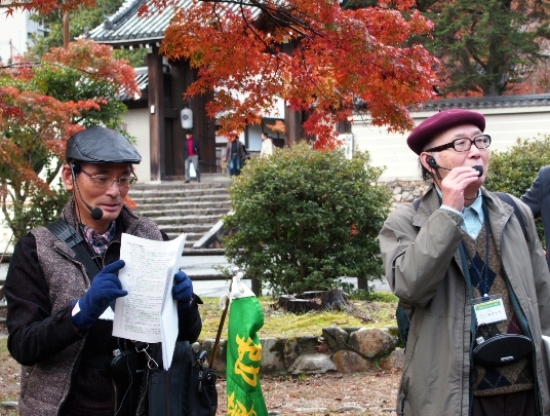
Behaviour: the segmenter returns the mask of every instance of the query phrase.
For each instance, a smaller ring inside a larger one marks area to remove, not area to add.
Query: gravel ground
[[[266,375],[261,376],[261,384],[269,415],[288,416],[294,415],[307,416],[344,415],[362,415],[366,416],[383,415],[391,416],[395,407],[396,398],[401,372],[397,370],[385,371],[381,370],[360,373],[346,374],[334,373],[311,375],[292,376],[288,374]],[[20,367],[9,354],[0,352],[0,389],[3,397],[17,398],[20,387]],[[227,415],[226,392],[226,381],[223,374],[218,378],[219,405],[217,415]],[[0,407],[0,416],[17,415],[16,412]],[[0,321],[0,338],[8,336],[5,325]],[[0,307],[0,319],[3,312]]]

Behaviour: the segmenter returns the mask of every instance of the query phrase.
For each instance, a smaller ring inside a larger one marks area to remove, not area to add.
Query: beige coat
[[[440,204],[436,191],[432,187],[416,211],[412,204],[400,205],[388,218],[380,234],[380,245],[387,279],[394,294],[406,303],[415,306],[405,353],[405,365],[397,400],[398,414],[408,416],[469,416],[471,403],[469,384],[471,358],[470,345],[471,303],[462,269],[459,247],[464,234],[456,220],[444,210],[439,209]],[[510,285],[517,297],[530,329],[535,348],[533,354],[541,415],[550,415],[548,365],[540,335],[550,335],[550,276],[529,207],[515,199],[523,214],[529,238],[525,240],[521,227],[513,214],[513,208],[491,193],[482,188],[483,195],[487,202],[490,226]]]

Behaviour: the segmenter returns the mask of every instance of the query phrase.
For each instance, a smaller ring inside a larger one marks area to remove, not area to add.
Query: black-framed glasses
[[[100,174],[96,175],[92,175],[81,168],[81,172],[88,176],[96,186],[103,188],[107,188],[111,187],[113,183],[117,182],[118,187],[121,189],[126,189],[133,185],[137,182],[137,176],[133,172],[127,176],[122,176],[119,178],[112,178],[111,176]]]
[[[451,148],[458,152],[462,152],[470,150],[473,143],[478,149],[485,149],[489,147],[491,143],[491,137],[487,134],[481,134],[471,139],[467,138],[461,138],[453,140],[453,141],[443,145],[431,148],[426,150],[426,152],[439,152]]]

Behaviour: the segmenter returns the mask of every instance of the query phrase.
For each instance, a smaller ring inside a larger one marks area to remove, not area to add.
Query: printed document
[[[178,325],[177,302],[172,297],[173,278],[178,271],[185,242],[186,233],[171,241],[160,241],[150,240],[123,233],[121,241],[120,259],[125,260],[125,265],[119,272],[119,277],[123,289],[128,291],[128,295],[116,299],[113,327],[113,336],[150,343],[162,342],[163,363],[166,370],[170,367],[178,334]]]
[[[548,362],[550,363],[550,337],[543,335],[542,336],[543,342],[545,347],[545,351],[546,353]]]

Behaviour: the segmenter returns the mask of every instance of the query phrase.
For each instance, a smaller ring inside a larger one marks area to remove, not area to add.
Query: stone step
[[[138,215],[153,219],[164,217],[180,217],[192,215],[201,216],[216,216],[220,217],[224,215],[230,211],[230,209],[226,207],[208,207],[197,209],[192,210],[186,209],[163,209],[162,211],[156,210],[142,209],[141,210],[139,206],[135,211]]]
[[[212,227],[220,218],[220,215],[185,215],[183,216],[171,216],[147,217],[151,219],[161,227],[165,225],[176,224],[180,225],[193,224],[201,224],[208,225],[208,227]]]
[[[182,213],[188,214],[192,214],[196,213],[198,209],[209,209],[213,208],[224,209],[228,211],[230,210],[231,205],[230,201],[215,201],[188,202],[184,201],[182,202],[167,204],[158,203],[154,204],[144,204],[137,207],[135,211],[139,214],[148,211],[156,211],[161,212],[165,210],[174,210],[178,209]]]
[[[221,175],[203,174],[199,183],[193,180],[187,184],[180,180],[176,180],[160,182],[140,183],[131,188],[129,195],[137,205],[135,210],[138,215],[149,218],[157,223],[160,229],[168,235],[170,239],[176,238],[183,233],[187,233],[187,239],[183,253],[194,252],[193,245],[201,239],[221,218],[231,210],[231,204],[229,197],[228,188],[231,184],[230,178]],[[223,249],[215,249],[217,250],[223,253]]]
[[[225,253],[225,249],[221,248],[199,248],[185,247],[182,255],[185,257],[186,256],[213,256],[224,255]]]
[[[164,204],[176,204],[185,201],[191,203],[214,202],[225,202],[229,200],[228,194],[218,194],[220,195],[200,196],[164,196],[141,198],[131,198],[136,203],[138,207],[146,205],[157,204],[161,203]]]
[[[187,232],[187,236],[186,240],[185,247],[188,248],[192,247],[194,243],[200,239],[204,233],[191,232]],[[178,232],[177,230],[173,230],[169,232],[168,232],[164,229],[161,228],[168,236],[170,240],[174,239],[180,236],[182,232]]]
[[[139,183],[139,182],[130,189],[130,194],[140,191],[147,191],[154,190],[158,191],[169,190],[183,190],[212,189],[227,189],[231,183],[230,181],[214,182],[210,182],[202,181],[200,184],[194,181],[187,184],[182,181],[167,181],[165,182],[161,182]]]
[[[172,223],[170,224],[166,224],[162,226],[158,226],[167,234],[174,233],[178,234],[187,233],[194,233],[203,234],[209,231],[212,225],[208,224],[176,224]]]
[[[176,189],[168,188],[159,190],[153,189],[135,190],[132,187],[129,194],[132,199],[148,198],[156,196],[162,196],[173,197],[177,196],[188,197],[209,196],[222,195],[228,195],[229,193],[226,188],[208,188],[186,189],[174,188]]]

